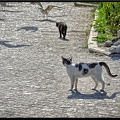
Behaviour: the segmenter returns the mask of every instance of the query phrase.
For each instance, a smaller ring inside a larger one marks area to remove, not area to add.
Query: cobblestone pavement
[[[73,63],[82,62],[105,61],[110,67],[112,73],[120,75],[120,61],[118,57],[111,58],[106,56],[100,56],[89,52],[86,46],[87,40],[86,34],[92,21],[93,20],[91,16],[94,8],[90,7],[74,7],[72,2],[45,2],[41,4],[45,7],[49,4],[61,6],[64,8],[60,9],[52,9],[48,16],[48,20],[45,20],[39,10],[33,5],[28,2],[10,2],[8,7],[3,8],[4,10],[0,7],[0,69],[0,117],[67,117],[74,117],[78,118],[85,117],[120,117],[120,81],[119,76],[115,78],[109,77],[105,70],[103,74],[106,82],[110,81],[111,85],[105,87],[106,94],[101,94],[97,92],[90,89],[95,85],[91,78],[85,78],[79,79],[78,85],[78,89],[80,93],[72,93],[68,91],[70,87],[70,81],[66,72],[66,70],[61,61],[61,55],[65,57],[73,56]],[[68,31],[66,37],[66,41],[58,38],[59,36],[58,29],[55,25],[55,21],[65,21],[68,26]],[[99,83],[98,90],[102,87]]]

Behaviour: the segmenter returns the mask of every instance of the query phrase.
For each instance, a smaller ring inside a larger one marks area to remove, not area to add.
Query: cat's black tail
[[[109,67],[108,66],[105,62],[99,62],[100,65],[105,67],[106,70],[109,76],[110,75],[112,77],[117,77],[119,75],[112,75],[112,74]]]

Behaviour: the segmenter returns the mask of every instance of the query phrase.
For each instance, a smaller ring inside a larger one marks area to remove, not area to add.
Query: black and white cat
[[[102,85],[102,89],[99,91],[104,92],[105,82],[103,81],[102,74],[102,66],[104,66],[109,76],[110,75],[111,77],[115,77],[119,75],[112,75],[108,66],[105,62],[101,62],[85,63],[79,63],[73,64],[72,62],[72,58],[65,58],[62,56],[61,55],[62,59],[62,62],[64,66],[65,66],[69,77],[71,81],[71,86],[70,91],[72,91],[74,86],[74,82],[75,84],[75,89],[73,90],[77,91],[77,86],[78,78],[82,77],[86,77],[91,76],[95,83],[95,87],[91,90],[96,90],[97,86],[98,86],[98,82],[100,82]],[[108,85],[110,85],[109,83]]]
[[[57,26],[59,30],[60,37],[61,39],[63,34],[63,39],[65,39],[67,31],[67,27],[66,23],[62,22],[56,22],[56,26]]]

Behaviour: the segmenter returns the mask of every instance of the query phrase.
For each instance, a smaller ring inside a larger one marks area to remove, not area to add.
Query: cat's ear
[[[65,57],[61,56],[62,59],[65,59],[63,58]]]
[[[65,59],[62,55],[61,57],[64,62]]]

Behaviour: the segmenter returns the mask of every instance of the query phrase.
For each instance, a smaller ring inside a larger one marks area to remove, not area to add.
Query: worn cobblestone
[[[86,36],[86,32],[88,31],[89,27],[93,20],[91,16],[94,8],[90,7],[74,7],[72,2],[46,2],[42,3],[45,8],[49,4],[61,6],[64,7],[60,10],[52,9],[48,16],[48,20],[44,20],[41,13],[39,9],[32,5],[28,2],[9,2],[9,7],[5,7],[4,10],[0,10],[0,26],[1,24],[0,33],[0,99],[0,117],[67,117],[74,117],[78,118],[85,117],[120,117],[120,82],[119,76],[116,78],[110,78],[106,72],[106,70],[103,74],[106,82],[110,80],[111,86],[105,86],[106,94],[101,94],[98,92],[92,91],[91,88],[95,85],[91,78],[83,78],[79,80],[78,85],[78,89],[81,94],[77,93],[72,93],[68,90],[70,86],[70,81],[67,74],[65,69],[61,61],[61,56],[72,56],[74,62],[84,62],[103,61],[107,63],[110,67],[112,73],[120,75],[120,64],[119,57],[112,58],[107,56],[100,56],[93,53],[89,53],[89,51],[86,47],[88,36]],[[65,21],[68,26],[68,31],[66,37],[67,41],[62,40],[58,38],[59,36],[58,29],[55,25],[55,21]],[[98,90],[102,87],[99,85]]]

